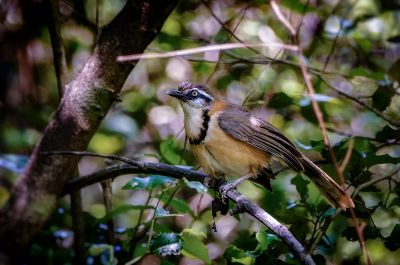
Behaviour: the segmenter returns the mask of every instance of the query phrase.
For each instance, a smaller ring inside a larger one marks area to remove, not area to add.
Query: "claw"
[[[227,203],[228,199],[227,197],[227,193],[231,190],[236,188],[237,186],[235,182],[231,182],[233,183],[227,183],[220,186],[219,191],[221,199],[224,203]]]
[[[224,201],[224,203],[227,199],[227,193],[231,190],[237,188],[243,181],[248,179],[252,177],[252,175],[250,174],[248,174],[241,177],[230,183],[228,183],[224,184],[219,187],[219,191],[222,201]]]

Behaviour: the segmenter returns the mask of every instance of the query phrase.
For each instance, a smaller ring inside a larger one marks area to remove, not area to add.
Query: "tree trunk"
[[[164,22],[178,1],[174,0],[136,0],[129,1],[118,15],[104,28],[97,44],[92,54],[77,77],[66,87],[64,96],[57,110],[53,116],[31,156],[26,169],[13,188],[11,197],[6,206],[0,210],[0,264],[21,262],[24,253],[35,235],[43,226],[54,209],[67,181],[73,176],[73,171],[79,161],[79,157],[56,155],[44,155],[47,151],[63,150],[80,151],[85,150],[90,140],[115,99],[132,68],[135,64],[123,64],[116,61],[117,56],[127,54],[142,53],[147,46],[159,32]]]

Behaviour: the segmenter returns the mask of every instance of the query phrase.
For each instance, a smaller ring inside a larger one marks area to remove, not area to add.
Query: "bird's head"
[[[183,82],[176,90],[172,90],[168,91],[168,95],[177,98],[180,102],[182,106],[185,111],[190,111],[190,109],[200,109],[202,110],[210,108],[214,100],[214,95],[211,90],[204,86],[199,84],[195,84],[187,82]]]

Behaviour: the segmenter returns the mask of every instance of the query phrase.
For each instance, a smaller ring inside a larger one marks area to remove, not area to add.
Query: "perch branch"
[[[113,155],[99,155],[87,152],[57,152],[57,154],[86,156],[86,155],[111,159],[120,161],[124,161],[124,164],[114,165],[91,174],[70,180],[65,187],[64,194],[78,190],[86,186],[108,179],[113,179],[121,175],[142,173],[147,174],[160,174],[178,179],[186,178],[192,181],[198,181],[203,182],[207,176],[205,174],[195,171],[186,168],[159,163],[155,163],[131,160]],[[226,194],[230,200],[239,205],[241,209],[262,223],[274,233],[281,238],[283,242],[289,246],[295,256],[304,264],[315,264],[311,256],[307,253],[305,249],[290,232],[287,228],[249,199],[236,190],[231,190]],[[218,191],[219,187],[213,188]]]

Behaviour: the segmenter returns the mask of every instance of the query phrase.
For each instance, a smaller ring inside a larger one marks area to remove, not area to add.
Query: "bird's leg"
[[[215,188],[217,185],[221,180],[218,178],[217,178],[207,175],[207,176],[204,180],[204,184],[207,188],[212,187],[210,188]],[[224,177],[223,178],[224,180]]]
[[[226,201],[228,191],[229,191],[236,188],[238,186],[244,181],[252,177],[253,175],[249,173],[245,175],[230,183],[228,183],[224,184],[219,187],[219,191],[222,201]]]
[[[221,212],[222,216],[227,214],[229,209],[229,205],[222,200],[220,199],[222,198],[215,197],[211,204],[212,214],[213,219],[212,230],[215,232],[217,232],[215,220],[218,212]],[[207,187],[211,187],[215,189],[221,186],[221,185],[225,185],[226,181],[224,176],[221,176],[218,178],[207,176],[207,177],[204,182]]]
[[[217,232],[216,225],[216,217],[218,212],[220,211],[222,215],[226,215],[227,214],[229,209],[229,205],[224,202],[219,198],[216,198],[212,201],[211,206],[213,220],[212,229],[215,232]]]

